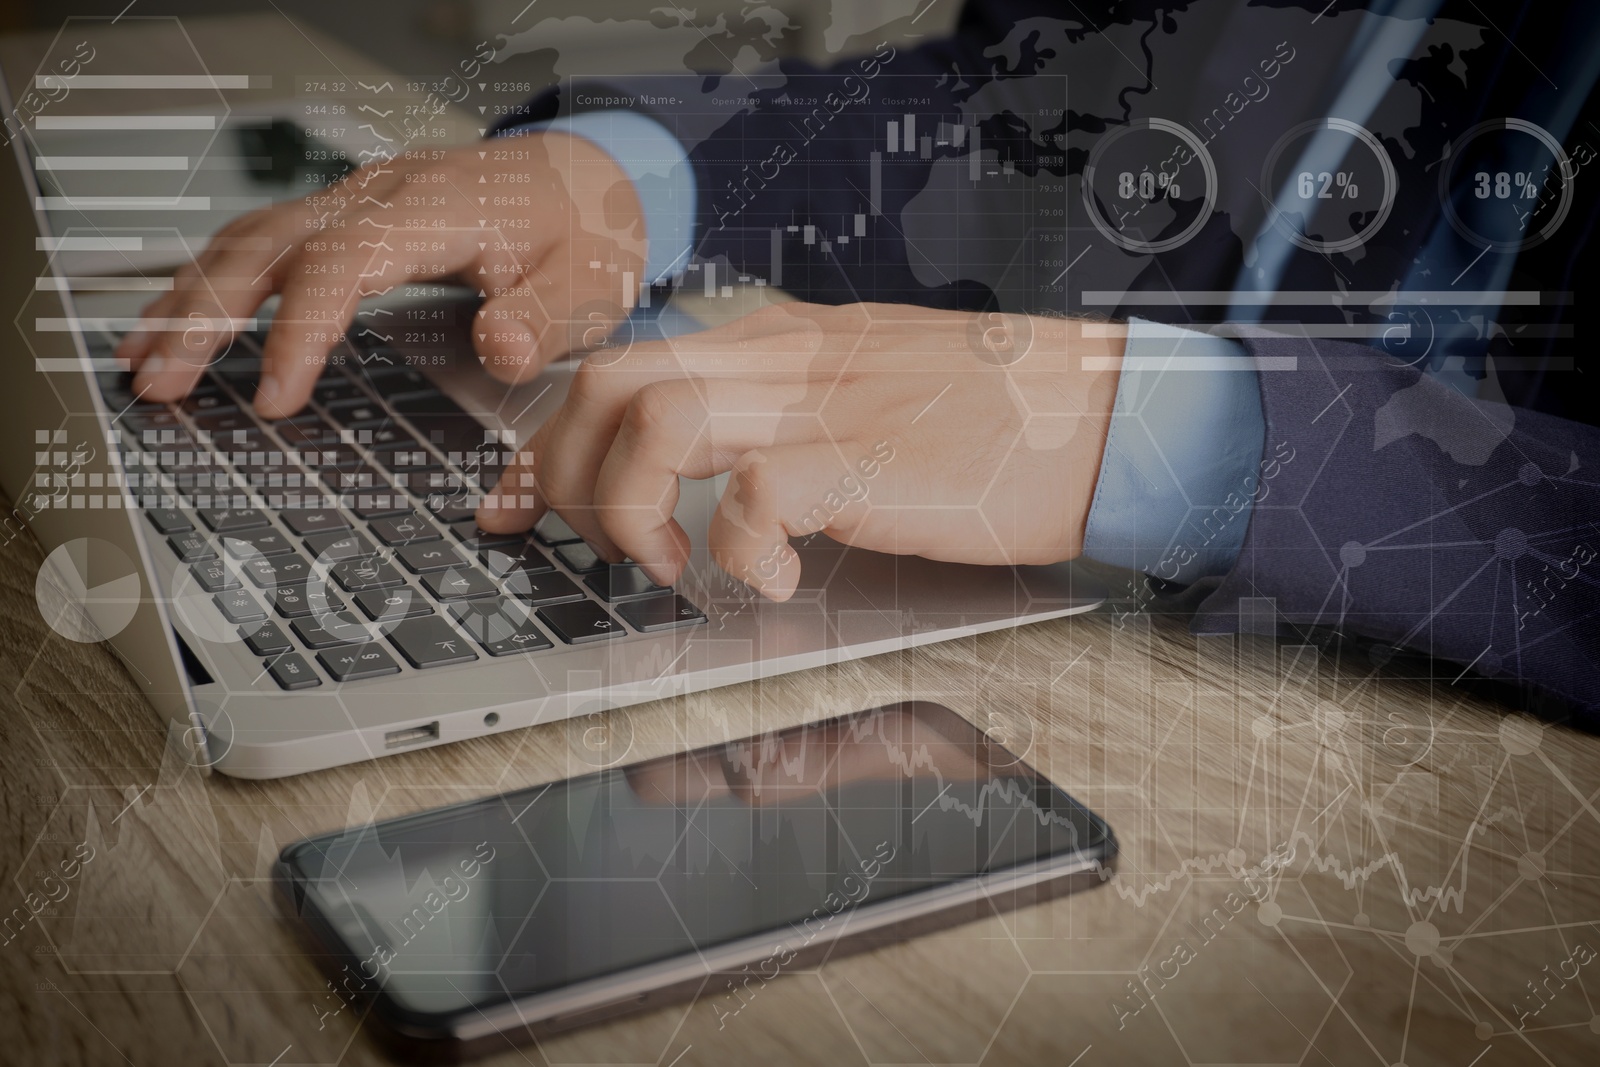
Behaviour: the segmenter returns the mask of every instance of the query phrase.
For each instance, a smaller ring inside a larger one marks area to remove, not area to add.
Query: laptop
[[[21,303],[0,389],[0,479],[14,506],[3,519],[6,541],[29,529],[49,554],[36,584],[41,612],[65,640],[108,642],[166,725],[169,741],[200,769],[253,779],[285,776],[1089,610],[1103,595],[1071,567],[968,567],[848,548],[819,535],[795,542],[805,577],[790,602],[767,603],[719,571],[705,550],[705,535],[725,480],[686,481],[675,515],[697,548],[676,588],[657,588],[633,565],[607,566],[553,514],[527,536],[489,538],[476,529],[472,512],[514,448],[561,405],[573,367],[564,363],[511,390],[482,374],[467,333],[476,294],[436,287],[363,308],[301,416],[275,424],[258,420],[248,406],[266,324],[239,337],[180,406],[141,403],[111,357],[112,345],[163,279],[107,269],[118,248],[134,251],[149,220],[103,199],[81,205],[55,184],[45,193],[34,168],[38,147],[25,132],[0,170],[0,204],[7,230],[0,284]],[[694,327],[671,307],[642,309],[622,330],[635,341]],[[150,132],[139,151],[161,154],[161,133]],[[213,230],[237,212],[210,215]],[[219,136],[212,160],[230,150]]]

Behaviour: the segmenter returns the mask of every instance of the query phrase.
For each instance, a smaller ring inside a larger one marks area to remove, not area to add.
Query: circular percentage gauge
[[[1549,239],[1564,221],[1572,205],[1572,164],[1560,143],[1543,128],[1520,119],[1508,118],[1480,122],[1450,144],[1438,175],[1441,204],[1450,225],[1468,242],[1495,252],[1516,252],[1536,246]]]
[[[1261,189],[1273,192],[1272,221],[1297,247],[1321,254],[1343,253],[1359,248],[1383,227],[1393,208],[1397,186],[1394,164],[1379,140],[1366,128],[1343,119],[1327,118],[1300,123],[1285,133],[1274,145],[1263,166]],[[1338,160],[1336,167],[1308,167],[1303,161],[1308,149],[1317,159]]]
[[[1187,128],[1163,118],[1136,120],[1102,137],[1091,152],[1083,172],[1082,193],[1090,219],[1098,231],[1116,246],[1135,253],[1156,254],[1176,249],[1197,235],[1211,216],[1217,200],[1218,184],[1216,167],[1203,142]],[[1176,233],[1163,237],[1191,210],[1194,216]],[[1198,198],[1198,211],[1190,205]]]

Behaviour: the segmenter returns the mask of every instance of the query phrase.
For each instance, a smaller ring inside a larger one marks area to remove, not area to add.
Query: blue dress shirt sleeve
[[[1086,528],[1084,555],[1104,563],[1137,570],[1179,585],[1230,571],[1242,547],[1259,483],[1259,465],[1266,434],[1257,371],[1241,346],[1229,340],[1135,318],[1130,321],[1109,433]]]
[[[686,267],[693,241],[698,192],[696,178],[686,152],[677,138],[656,120],[627,110],[589,112],[503,130],[500,137],[549,130],[581,136],[607,152],[628,175],[640,199],[646,228],[647,258],[643,277],[652,284],[663,284]]]

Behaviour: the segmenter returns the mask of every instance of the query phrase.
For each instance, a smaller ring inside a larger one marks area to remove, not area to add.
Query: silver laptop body
[[[248,580],[252,557],[200,519],[193,501],[151,457],[162,448],[159,432],[143,443],[96,383],[115,370],[108,340],[150,296],[149,291],[81,291],[69,251],[93,250],[95,271],[142,219],[99,207],[83,211],[43,198],[23,135],[12,143],[15,166],[0,167],[0,207],[7,221],[1,285],[20,306],[0,388],[0,480],[14,505],[4,520],[6,541],[30,529],[50,555],[38,581],[40,608],[63,639],[108,641],[167,724],[169,739],[199,766],[250,779],[289,775],[1088,610],[1102,597],[1070,567],[972,567],[848,549],[820,535],[796,544],[805,569],[802,587],[787,604],[761,601],[719,571],[705,553],[705,533],[724,481],[686,482],[675,515],[698,548],[676,592],[605,600],[606,578],[569,565],[582,545],[530,542],[548,580],[569,582],[578,592],[561,618],[594,619],[603,633],[576,636],[548,623],[546,611],[511,596],[500,598],[524,612],[499,628],[461,619],[383,545],[377,551],[404,580],[405,597],[454,629],[448,659],[473,654],[472,661],[418,668],[395,647],[389,621],[362,616],[324,558],[306,586],[340,597],[397,669],[379,677],[337,682],[327,666],[362,645],[293,648],[318,684],[286,691],[270,669],[276,657],[254,653],[208,590],[140,503],[206,537],[281,633],[298,638],[270,591]],[[482,423],[489,439],[522,440],[560,405],[572,370],[565,364],[510,392],[481,374],[463,329],[451,330],[451,360],[426,372],[435,387]],[[312,554],[267,493],[250,490],[243,504],[267,515],[254,531]],[[345,348],[343,374],[358,385],[382,368],[372,349]],[[371,522],[340,506],[342,518],[357,533]],[[419,492],[411,492],[420,519],[435,522]],[[173,429],[193,431],[196,412],[183,412]],[[484,569],[488,562],[465,550],[466,566]],[[517,635],[532,651],[507,646]],[[438,544],[461,546],[445,531]]]

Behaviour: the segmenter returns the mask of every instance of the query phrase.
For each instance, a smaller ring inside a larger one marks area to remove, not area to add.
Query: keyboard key
[[[121,420],[123,425],[141,435],[148,431],[155,431],[173,429],[181,429],[181,425],[176,414],[170,410],[158,410],[142,414],[132,414],[124,415]]]
[[[583,593],[579,586],[566,576],[557,572],[552,571],[545,573],[534,573],[522,572],[514,573],[504,580],[505,589],[508,594],[524,602],[536,604],[547,604],[583,598]]]
[[[383,646],[373,642],[319,652],[317,657],[323,666],[336,681],[345,682],[394,674],[400,672],[400,667]]]
[[[638,566],[612,566],[586,578],[586,584],[607,602],[635,599],[667,591],[665,587],[654,584]]]
[[[482,443],[471,449],[446,455],[448,459],[459,467],[467,483],[476,487],[492,486],[498,482],[510,460],[511,453],[498,444]]]
[[[442,471],[441,462],[431,453],[418,447],[409,449],[376,449],[371,453],[373,461],[392,474],[408,476],[408,484],[420,487],[429,487],[424,476]]]
[[[223,536],[223,544],[229,556],[238,559],[248,559],[263,556],[267,557],[290,554],[295,550],[287,535],[272,529],[239,531]]]
[[[321,681],[310,666],[300,654],[290,652],[267,661],[266,665],[271,676],[282,689],[291,691],[319,686]]]
[[[459,497],[475,494],[479,488],[477,484],[460,473],[439,468],[420,472],[411,472],[409,482],[415,492],[426,492],[440,495],[446,498]]]
[[[314,488],[314,480],[297,467],[281,466],[254,468],[242,471],[238,477],[254,494],[294,491],[298,495],[307,495],[305,491]]]
[[[250,352],[248,345],[235,345],[228,355],[213,365],[211,372],[213,376],[231,384],[246,396],[250,396],[261,374],[262,360],[258,352],[266,337],[264,331],[257,340],[257,352]]]
[[[163,535],[185,532],[192,530],[193,526],[184,514],[176,509],[164,508],[152,508],[145,511],[146,516],[159,533]]]
[[[345,591],[353,593],[373,589],[383,589],[405,585],[405,579],[392,565],[376,557],[366,557],[358,559],[347,560],[334,564],[330,569],[329,573]]]
[[[465,630],[492,656],[503,656],[538,651],[554,647],[552,642],[535,625],[526,608],[512,602],[497,598],[493,600],[476,601],[452,606],[451,612]]]
[[[172,475],[174,486],[180,490],[206,499],[208,503],[214,498],[219,500],[227,499],[235,487],[232,475],[224,470],[208,467],[200,470],[180,471]]]
[[[481,497],[475,494],[431,494],[424,499],[425,507],[443,523],[455,523],[474,518]]]
[[[514,574],[536,574],[554,571],[554,565],[544,553],[524,539],[521,543],[503,544],[480,548],[477,556],[493,577],[504,577]]]
[[[296,552],[281,556],[248,560],[245,564],[245,569],[251,580],[259,589],[283,585],[303,584],[313,576],[313,569],[309,561]]]
[[[397,412],[403,415],[444,415],[463,416],[467,413],[453,400],[431,387],[426,391],[408,394],[393,394],[389,396],[389,405]]]
[[[259,473],[265,475],[275,474],[283,475],[290,472],[303,473],[294,463],[290,453],[274,448],[251,450],[247,449],[228,452],[225,457],[239,473]]]
[[[675,594],[668,596],[658,596],[622,603],[616,609],[619,615],[637,630],[647,632],[700,624],[706,622],[707,616],[691,602],[681,595]]]
[[[193,475],[198,470],[205,470],[206,474],[222,469],[222,462],[207,451],[196,451],[192,448],[183,448],[177,451],[167,451],[164,444],[162,450],[155,454],[155,464],[168,474],[178,474],[183,471]]]
[[[477,660],[478,657],[464,638],[442,618],[436,616],[405,621],[393,627],[389,634],[389,640],[412,666],[422,669]]]
[[[217,553],[205,536],[197,532],[172,535],[168,540],[169,545],[182,561],[188,563],[197,562],[216,558]]]
[[[340,498],[341,503],[358,517],[368,521],[380,518],[406,514],[411,510],[410,500],[402,493],[385,483],[371,491],[343,492]]]
[[[422,577],[423,586],[437,599],[446,602],[489,596],[498,593],[497,585],[485,574],[469,566],[457,566],[444,571],[426,573]]]
[[[293,646],[287,635],[273,621],[263,621],[258,623],[248,624],[239,627],[239,634],[253,653],[264,658],[292,650]]]
[[[263,440],[263,434],[252,416],[236,408],[198,414],[192,419],[197,427],[210,433],[214,442],[220,445],[226,442],[230,448],[234,443],[252,439]]]
[[[439,540],[442,536],[437,527],[427,520],[415,513],[401,516],[376,519],[370,523],[370,529],[375,536],[386,545],[397,546]]]
[[[386,492],[391,487],[388,478],[380,471],[363,460],[356,463],[323,468],[318,472],[322,482],[333,492],[349,494],[357,492]]]
[[[367,617],[376,622],[388,623],[400,620],[434,614],[434,608],[421,594],[408,587],[390,589],[376,589],[356,594],[353,599]]]
[[[473,551],[492,545],[517,545],[525,541],[526,533],[492,533],[482,530],[473,522],[456,523],[450,527],[451,532],[468,550]]]
[[[534,534],[540,542],[551,547],[581,541],[579,536],[555,511],[550,511],[534,526]]]
[[[380,395],[387,397],[430,390],[434,387],[423,372],[408,366],[392,366],[370,362],[361,368],[352,368],[357,377],[363,379]],[[384,357],[395,363],[403,363],[405,356],[393,350],[376,349],[367,355],[369,360]]]
[[[302,642],[312,649],[321,649],[339,645],[370,641],[371,635],[367,627],[351,613],[342,611],[309,618],[300,618],[291,622],[291,629]]]
[[[329,530],[349,529],[350,523],[340,512],[330,509],[291,509],[283,510],[280,517],[293,533],[302,537]]]
[[[241,588],[214,596],[213,600],[229,622],[237,624],[267,617],[265,611],[250,592]]]
[[[465,414],[453,415],[418,414],[409,416],[411,422],[429,444],[449,457],[453,452],[457,457],[471,452],[485,444],[486,436],[492,432],[475,419]]]
[[[360,532],[332,533],[310,535],[304,539],[305,546],[317,559],[327,562],[369,556],[375,553],[375,547]]]
[[[275,611],[284,618],[296,619],[344,609],[346,605],[336,592],[319,583],[276,586],[267,593],[274,602]]]
[[[214,593],[238,588],[240,584],[236,575],[221,558],[191,565],[191,572],[197,582],[205,591]]]
[[[210,529],[219,533],[260,528],[270,526],[269,518],[258,509],[245,507],[236,509],[224,508],[203,508],[198,511],[199,516]]]
[[[163,445],[155,446],[161,450],[154,453],[157,465],[164,471],[170,474],[182,471],[191,472],[198,470],[212,471],[221,469],[220,461],[209,451],[199,450],[197,446]]]
[[[231,399],[225,396],[214,386],[200,386],[190,393],[181,404],[182,409],[191,414],[197,414],[207,412],[237,411],[238,409]]]
[[[449,569],[467,561],[455,547],[445,543],[423,543],[407,545],[396,550],[395,557],[409,570],[417,574],[424,574]]]
[[[392,419],[370,427],[364,427],[353,432],[355,443],[373,452],[403,449],[417,449],[422,447],[415,437]]]
[[[567,643],[577,644],[617,637],[625,633],[623,627],[601,606],[591,601],[584,600],[563,604],[540,607],[537,611],[540,619]]]
[[[606,567],[607,563],[598,556],[586,543],[579,542],[574,544],[565,544],[556,548],[556,556],[565,566],[579,574],[593,573]]]
[[[319,471],[332,473],[342,470],[357,470],[365,466],[365,459],[349,445],[306,448],[300,451],[299,458],[306,466]]]
[[[314,449],[324,446],[335,446],[341,441],[341,431],[318,415],[308,414],[269,424],[292,450]]]
[[[367,400],[365,393],[352,382],[346,379],[329,377],[319,381],[313,390],[313,399],[324,406],[335,403],[352,400]]]
[[[389,417],[389,413],[378,402],[370,400],[363,396],[357,399],[345,400],[324,404],[324,408],[331,419],[348,427],[355,424],[380,421]]]

